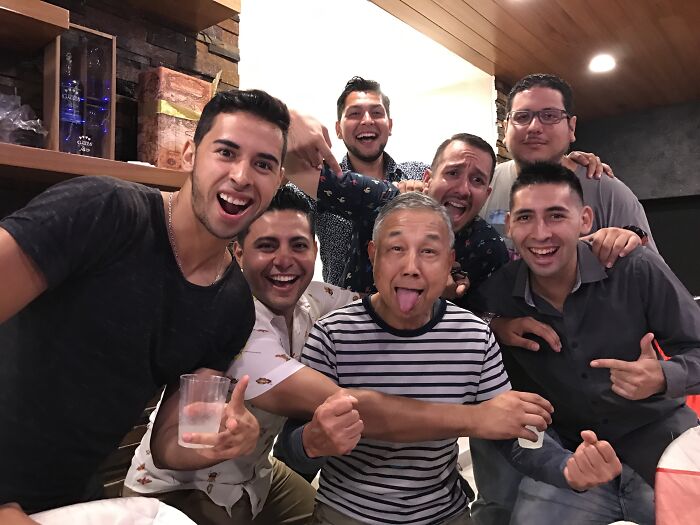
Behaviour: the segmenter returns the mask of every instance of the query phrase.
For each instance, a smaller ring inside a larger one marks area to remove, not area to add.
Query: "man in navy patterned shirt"
[[[356,76],[348,81],[337,102],[337,121],[335,126],[337,137],[343,141],[348,151],[340,164],[343,172],[356,172],[376,179],[394,183],[404,180],[422,180],[427,164],[413,161],[398,163],[384,151],[393,126],[390,116],[390,99],[382,92],[379,82]],[[320,246],[320,255],[323,266],[323,278],[325,282],[338,285],[342,282],[354,224],[343,215],[332,212],[320,203],[316,223],[316,228]]]
[[[431,166],[424,174],[425,192],[444,205],[451,219],[456,235],[455,243],[456,259],[460,266],[458,281],[466,288],[473,289],[486,279],[491,273],[508,261],[507,249],[497,232],[477,214],[490,192],[489,183],[495,167],[495,156],[491,147],[482,138],[462,132],[448,139],[439,146]],[[392,184],[352,172],[345,172],[339,178],[327,168],[323,168],[316,191],[306,185],[306,190],[316,194],[319,202],[328,209],[344,216],[353,223],[352,241],[340,285],[358,292],[375,292],[370,260],[367,251],[367,246],[371,238],[373,225],[379,208],[399,194],[399,189]],[[288,171],[287,176],[293,181],[295,174]]]

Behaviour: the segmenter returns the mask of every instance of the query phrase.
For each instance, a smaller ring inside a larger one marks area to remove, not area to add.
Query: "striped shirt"
[[[499,349],[487,325],[473,314],[441,299],[430,322],[417,330],[396,330],[387,325],[373,310],[368,296],[317,321],[302,352],[302,362],[323,373],[342,387],[365,388],[426,401],[464,404],[479,403],[511,388],[502,364]],[[468,502],[456,467],[458,452],[456,439],[414,443],[392,443],[362,438],[350,455],[329,458],[321,473],[318,500],[355,519],[370,524],[409,524],[416,525],[440,523],[466,510]]]

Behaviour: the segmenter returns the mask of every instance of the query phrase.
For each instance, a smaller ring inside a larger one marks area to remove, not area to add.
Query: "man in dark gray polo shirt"
[[[700,311],[685,288],[657,254],[641,246],[607,270],[579,238],[592,224],[592,210],[584,204],[580,182],[572,172],[557,164],[543,163],[524,168],[512,186],[506,230],[523,259],[498,270],[479,290],[475,301],[486,311],[509,317],[530,316],[553,327],[562,343],[558,352],[541,339],[539,352],[506,346],[502,354],[514,388],[538,393],[551,401],[555,408],[552,428],[565,447],[572,448],[581,428],[590,428],[612,444],[624,464],[622,475],[614,481],[583,493],[563,490],[526,478],[521,485],[511,523],[608,523],[623,519],[643,523],[654,522],[653,488],[655,467],[662,453],[675,436],[698,424],[697,416],[684,403],[685,395],[700,392]],[[660,360],[653,347],[654,338],[670,359]]]

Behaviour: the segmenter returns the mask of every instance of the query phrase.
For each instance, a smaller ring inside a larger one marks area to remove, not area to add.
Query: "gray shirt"
[[[580,442],[579,431],[586,429],[594,430],[600,438],[611,442],[622,460],[633,468],[652,484],[656,465],[663,451],[672,439],[698,422],[697,416],[684,404],[684,395],[700,392],[700,310],[681,283],[657,254],[643,247],[622,258],[610,269],[605,269],[583,241],[578,248],[578,282],[564,304],[563,313],[532,292],[529,283],[529,270],[522,259],[506,265],[481,286],[472,299],[477,309],[508,317],[530,316],[553,327],[561,339],[562,351],[556,354],[541,338],[539,352],[502,346],[504,362],[514,389],[537,392],[554,404],[553,426],[569,448],[573,449]],[[667,382],[667,391],[639,401],[627,400],[612,392],[609,369],[591,369],[589,362],[600,357],[634,361],[640,356],[640,341],[647,332],[653,332],[662,349],[671,359],[660,363]]]
[[[644,209],[635,195],[620,179],[604,176],[599,180],[586,178],[586,168],[580,165],[575,172],[582,185],[584,196],[584,202],[593,209],[594,215],[591,233],[606,227],[622,227],[630,225],[639,227],[648,234],[648,242],[647,247],[658,253]],[[505,217],[509,208],[509,198],[511,188],[517,176],[517,169],[514,161],[509,161],[496,166],[492,184],[492,191],[481,210],[480,215],[488,222],[504,237]],[[510,240],[505,240],[509,250],[513,250],[513,246]]]

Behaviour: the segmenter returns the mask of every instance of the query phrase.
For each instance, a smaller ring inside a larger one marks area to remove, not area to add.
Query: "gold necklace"
[[[184,271],[177,250],[172,225],[172,204],[174,192],[170,192],[168,200],[168,219],[167,226],[169,239],[177,265],[184,277]],[[225,248],[223,260],[213,281],[208,285],[210,286],[216,283],[221,277],[225,267],[226,255],[226,250]]]

